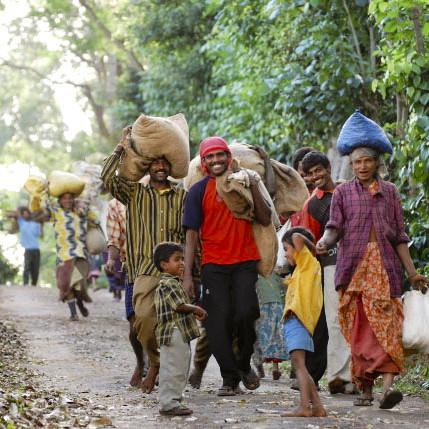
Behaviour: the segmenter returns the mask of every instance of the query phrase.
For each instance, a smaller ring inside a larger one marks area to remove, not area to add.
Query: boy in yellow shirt
[[[313,352],[314,348],[312,336],[322,308],[323,300],[321,281],[321,267],[314,255],[315,251],[314,238],[311,232],[301,227],[294,227],[287,231],[282,239],[286,258],[291,265],[295,266],[293,275],[284,282],[288,287],[283,315],[285,342],[295,370],[300,390],[300,403],[297,409],[292,412],[283,414],[284,417],[321,417],[326,416],[326,412],[321,402],[314,382],[309,374],[305,364],[305,357],[306,351]]]

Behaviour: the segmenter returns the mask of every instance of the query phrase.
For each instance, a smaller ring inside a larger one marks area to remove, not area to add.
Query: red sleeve
[[[309,200],[307,200],[303,207],[301,225],[305,228],[311,231],[315,238],[316,243],[321,237],[321,226],[319,222],[310,215],[308,208],[308,204]]]

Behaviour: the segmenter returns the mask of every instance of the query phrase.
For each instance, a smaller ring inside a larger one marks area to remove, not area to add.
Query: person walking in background
[[[24,259],[23,282],[24,286],[28,286],[31,277],[31,285],[36,286],[38,281],[40,265],[40,250],[39,239],[42,234],[42,228],[40,223],[32,220],[30,210],[25,207],[19,207],[17,211],[16,217],[19,230],[19,238],[21,246],[24,248]]]
[[[335,289],[335,284],[334,280],[337,248],[335,244],[328,249],[326,254],[317,256],[322,267],[322,283],[324,294],[324,304],[318,324],[313,337],[315,348],[314,354],[310,354],[306,357],[308,370],[315,380],[316,385],[327,367],[328,387],[331,394],[342,393],[354,393],[356,387],[351,383],[350,364],[350,349],[340,329],[338,318],[338,293]],[[302,160],[302,168],[306,176],[316,187],[312,195],[306,202],[303,209],[302,226],[311,231],[317,243],[325,230],[329,218],[332,195],[336,186],[331,176],[331,166],[328,157],[321,152],[313,151],[304,156]]]
[[[126,272],[126,209],[124,205],[116,199],[111,199],[108,204],[108,212],[107,217],[108,255],[105,269],[107,273],[114,273],[118,266],[122,264],[122,270]],[[129,340],[136,358],[136,366],[133,374],[130,380],[130,385],[136,387],[141,385],[142,379],[145,375],[145,367],[143,347],[137,337],[137,332],[134,326],[135,320],[135,314],[132,301],[133,295],[133,283],[129,281],[128,276],[125,274],[125,309],[126,317],[129,323]]]
[[[160,405],[160,414],[167,416],[180,416],[192,414],[192,410],[182,405],[183,391],[187,382],[191,358],[190,341],[200,336],[196,318],[203,321],[208,315],[203,308],[190,304],[189,297],[183,288],[182,281],[184,265],[183,247],[177,243],[165,242],[156,246],[153,257],[155,266],[162,274],[156,290],[154,299],[156,311],[157,322],[156,333],[160,351],[159,395]]]
[[[49,201],[45,201],[45,208],[47,217],[53,224],[55,235],[57,255],[56,280],[60,293],[60,300],[68,304],[70,311],[70,320],[75,321],[79,320],[76,309],[76,303],[83,317],[87,317],[89,313],[83,302],[92,302],[87,292],[87,279],[89,270],[88,255],[86,244],[86,239],[88,223],[92,223],[94,226],[99,224],[97,214],[91,210],[76,208],[75,201],[75,195],[69,192],[66,192],[58,197],[58,203],[52,203]]]
[[[284,337],[282,331],[282,317],[284,305],[285,294],[285,290],[282,277],[274,273],[270,277],[266,277],[259,276],[256,287],[260,310],[260,317],[256,322],[255,326],[256,334],[256,341],[254,347],[254,353],[252,357],[253,362],[257,368],[259,377],[262,378],[265,376],[263,365],[264,362],[272,362],[272,376],[273,380],[278,380],[281,375],[278,364],[283,361],[289,358],[284,341]]]
[[[296,410],[281,415],[285,417],[321,417],[326,416],[326,412],[320,400],[316,386],[306,367],[306,353],[314,351],[312,336],[320,315],[323,303],[321,279],[321,267],[315,256],[314,238],[309,230],[299,227],[295,227],[287,230],[282,239],[286,257],[290,265],[295,267],[291,277],[284,281],[287,288],[285,304],[283,316],[284,320],[284,332],[286,347],[291,357],[292,363],[295,370],[300,392],[300,404]]]
[[[332,197],[330,217],[323,235],[317,244],[318,253],[327,252],[332,245],[339,241],[335,282],[336,289],[340,291],[339,318],[341,329],[351,348],[352,361],[351,368],[353,380],[362,392],[361,396],[353,403],[358,406],[372,406],[374,381],[381,374],[383,378],[383,394],[379,408],[390,409],[402,400],[402,393],[392,389],[394,377],[404,370],[404,354],[402,342],[403,309],[401,300],[403,271],[402,264],[406,269],[409,281],[415,288],[429,280],[418,274],[411,259],[407,244],[410,240],[405,232],[403,213],[398,192],[394,184],[381,179],[379,172],[382,162],[379,151],[366,146],[374,134],[374,127],[381,127],[359,114],[362,118],[360,128],[366,128],[365,140],[354,147],[350,155],[353,170],[355,177],[352,181],[337,186]],[[362,136],[362,132],[356,136]]]

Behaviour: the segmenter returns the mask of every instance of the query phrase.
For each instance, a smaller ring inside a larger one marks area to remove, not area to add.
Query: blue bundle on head
[[[379,125],[358,111],[356,111],[347,119],[342,128],[337,141],[337,149],[342,156],[351,154],[350,153],[355,149],[359,147],[368,147],[373,149],[380,153],[387,153],[392,154],[393,150],[392,145],[389,140],[384,131]]]

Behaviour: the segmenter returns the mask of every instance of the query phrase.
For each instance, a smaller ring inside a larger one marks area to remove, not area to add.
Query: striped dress
[[[50,216],[50,220],[53,224],[55,234],[57,257],[57,265],[77,257],[82,258],[87,258],[86,243],[86,238],[88,222],[92,222],[98,225],[98,219],[96,213],[90,210],[86,213],[81,213],[75,210],[65,210],[58,204],[45,203]]]
[[[114,198],[118,200],[126,206],[126,252],[128,276],[130,282],[133,282],[135,278],[142,275],[155,276],[160,276],[161,274],[154,265],[152,258],[154,248],[159,242],[168,241],[184,243],[184,235],[182,227],[183,206],[186,193],[183,188],[176,186],[160,191],[147,184],[132,182],[120,177],[116,173],[120,159],[120,155],[114,152],[105,161],[101,176],[103,182]]]

